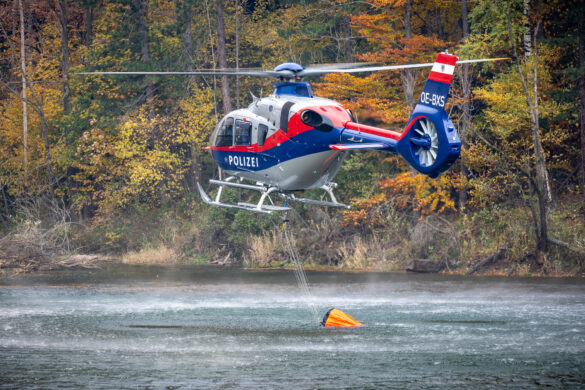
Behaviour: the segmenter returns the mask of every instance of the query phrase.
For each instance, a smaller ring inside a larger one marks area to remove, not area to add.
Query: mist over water
[[[117,267],[100,272],[76,271],[0,280],[0,388],[293,388],[520,388],[583,388],[585,384],[585,281],[577,279],[472,278],[434,275],[393,274],[356,274],[309,272],[307,276],[320,314],[335,306],[365,324],[363,328],[333,330],[317,328],[304,295],[298,290],[292,271],[252,271],[199,268]]]

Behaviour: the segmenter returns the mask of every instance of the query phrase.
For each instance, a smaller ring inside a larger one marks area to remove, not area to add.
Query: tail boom
[[[419,172],[435,177],[450,167],[460,154],[461,143],[455,127],[444,110],[457,60],[456,56],[444,53],[439,53],[418,102],[409,119],[405,128],[402,133],[370,126],[362,125],[352,122],[347,122],[344,126],[339,145],[331,145],[332,149],[342,150],[357,149],[372,149],[399,153]],[[361,146],[350,146],[361,143]]]

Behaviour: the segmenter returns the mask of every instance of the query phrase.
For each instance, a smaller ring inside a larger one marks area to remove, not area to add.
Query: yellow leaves
[[[77,149],[76,160],[80,162],[77,168],[81,170],[74,178],[83,185],[77,190],[83,195],[76,200],[78,207],[89,204],[98,205],[98,212],[105,214],[114,213],[130,205],[139,203],[149,206],[156,206],[166,199],[176,199],[185,193],[185,178],[191,168],[192,159],[197,157],[192,153],[202,152],[212,129],[213,102],[211,92],[206,88],[193,88],[191,95],[179,102],[178,109],[169,114],[165,110],[168,103],[155,99],[148,104],[144,104],[128,115],[120,125],[117,133],[112,135],[98,128],[94,128],[82,135]]]
[[[384,180],[378,183],[380,189],[387,191],[387,197],[394,200],[395,204],[400,208],[411,208],[420,213],[421,217],[433,213],[441,213],[448,210],[455,210],[455,204],[450,192],[459,186],[460,182],[459,178],[452,175],[443,175],[433,179],[421,174],[413,174],[410,172],[405,172],[394,177]]]

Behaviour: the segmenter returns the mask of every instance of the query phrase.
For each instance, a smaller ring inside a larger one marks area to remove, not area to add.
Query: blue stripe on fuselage
[[[343,128],[337,127],[329,132],[324,132],[313,129],[303,132],[275,147],[259,152],[249,152],[216,150],[212,150],[212,156],[217,163],[222,169],[228,170],[258,171],[270,168],[275,165],[293,159],[312,154],[330,150],[329,145],[340,142],[340,134]]]

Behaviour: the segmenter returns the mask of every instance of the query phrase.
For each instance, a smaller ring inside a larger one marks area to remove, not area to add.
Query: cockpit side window
[[[267,125],[263,124],[260,123],[258,126],[258,130],[257,141],[259,146],[263,146],[265,142],[267,136],[268,130],[269,129]]]
[[[220,124],[215,141],[215,146],[219,147],[226,146],[232,146],[233,142],[233,130],[234,120],[232,117],[228,117]]]
[[[252,123],[247,121],[240,120],[236,120],[235,133],[235,140],[234,145],[239,146],[249,146],[251,142],[251,135]]]

